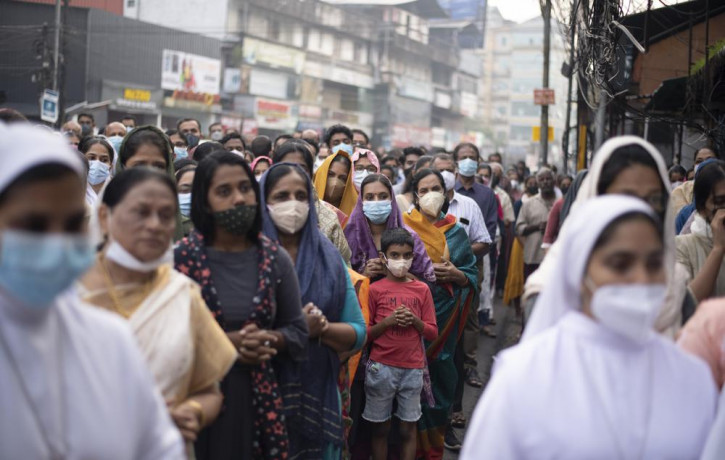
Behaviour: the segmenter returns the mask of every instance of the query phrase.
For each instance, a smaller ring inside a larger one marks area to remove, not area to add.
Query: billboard
[[[190,93],[212,95],[219,95],[220,90],[221,68],[220,60],[178,51],[163,49],[162,89]]]

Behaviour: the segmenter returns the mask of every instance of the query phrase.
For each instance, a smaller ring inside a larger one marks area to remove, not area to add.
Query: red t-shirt
[[[369,294],[370,328],[394,312],[399,306],[404,305],[410,309],[412,313],[423,321],[424,325],[422,336],[429,341],[436,340],[438,333],[435,310],[431,293],[429,287],[424,283],[419,281],[397,282],[385,278],[371,285]],[[394,326],[389,328],[380,336],[372,342],[370,358],[374,361],[391,366],[402,368],[419,369],[425,367],[425,356],[420,334],[412,325],[405,328]]]

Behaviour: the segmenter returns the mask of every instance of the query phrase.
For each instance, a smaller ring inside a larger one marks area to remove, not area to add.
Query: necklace
[[[65,387],[64,375],[60,375],[60,389],[61,393],[60,402],[60,407],[59,446],[52,442],[50,434],[47,431],[40,417],[40,412],[33,399],[17,362],[13,354],[1,329],[0,330],[0,343],[11,365],[13,373],[16,377],[24,398],[30,407],[33,418],[50,453],[50,458],[54,460],[61,460],[68,457],[67,453],[68,449],[65,426],[67,409],[67,401],[64,393]],[[61,374],[65,372],[63,360],[62,340],[63,328],[62,321],[59,321],[60,326],[58,331],[59,339],[55,347],[56,354],[56,358]]]
[[[128,320],[132,316],[135,310],[129,313],[126,309],[124,309],[121,303],[117,292],[109,271],[105,263],[105,259],[99,254],[98,259],[99,265],[110,297],[113,304],[113,310]],[[142,299],[145,299],[148,295],[153,285],[152,284],[154,277],[143,283],[142,295]]]

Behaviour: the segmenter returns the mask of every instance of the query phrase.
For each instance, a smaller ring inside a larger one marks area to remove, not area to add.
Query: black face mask
[[[222,228],[233,235],[242,236],[247,234],[253,225],[256,215],[257,209],[257,205],[241,205],[227,210],[214,213],[214,221]]]
[[[527,187],[527,193],[531,195],[534,195],[538,193],[538,191],[539,191],[537,186],[530,186],[532,187]]]
[[[569,187],[561,187],[560,189],[562,193],[562,195],[566,195],[569,189]]]
[[[81,132],[83,137],[88,136],[92,134],[92,124],[90,123],[82,123],[81,126]]]
[[[493,189],[497,187],[500,181],[500,180],[499,176],[494,174],[491,179],[490,185],[490,189],[491,187]]]
[[[405,176],[409,178],[411,176],[413,169],[414,168],[406,168],[402,171],[404,171]]]

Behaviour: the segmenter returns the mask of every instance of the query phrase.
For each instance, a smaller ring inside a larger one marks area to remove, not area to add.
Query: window
[[[356,57],[355,59],[359,64],[366,65],[368,64],[368,49],[367,44],[363,43],[356,43]]]
[[[354,61],[355,55],[355,50],[354,41],[347,39],[342,39],[339,43],[339,55],[340,59],[347,61]]]
[[[136,0],[127,0],[126,5],[127,8],[135,8],[136,6]]]

